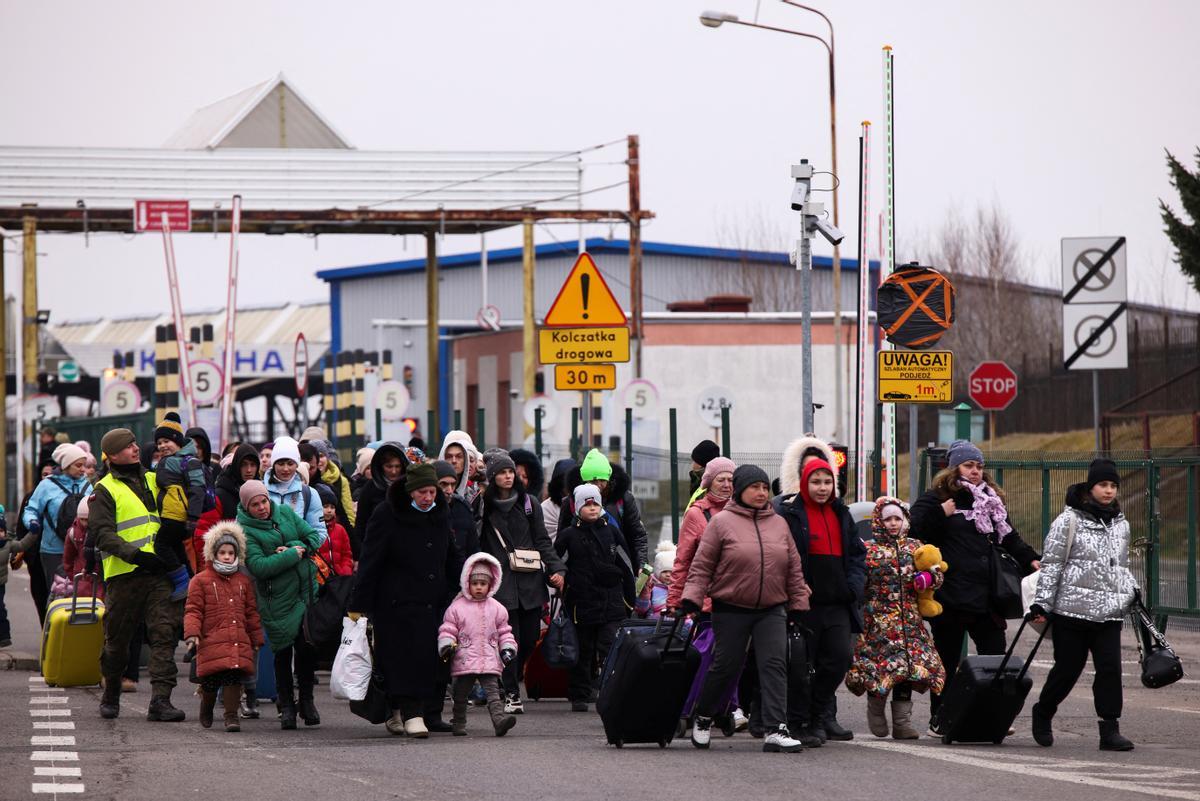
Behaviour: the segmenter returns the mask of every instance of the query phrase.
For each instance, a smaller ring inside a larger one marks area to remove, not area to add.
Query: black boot
[[[806,725],[789,726],[793,738],[799,740],[805,748],[817,748],[824,744],[825,739],[821,736],[824,732],[818,728]]]
[[[1120,734],[1118,720],[1099,720],[1100,743],[1098,749],[1109,751],[1129,751],[1134,749],[1134,743],[1127,738]]]
[[[834,715],[828,715],[821,720],[821,728],[824,732],[827,740],[842,741],[849,741],[853,739],[853,732],[841,726]]]
[[[300,682],[299,695],[299,716],[304,722],[306,726],[315,726],[320,724],[321,720],[314,702],[314,691],[312,682],[310,678],[309,680]]]
[[[180,722],[186,719],[185,712],[173,706],[168,696],[157,696],[151,699],[147,714],[147,721],[174,722]]]
[[[280,721],[282,730],[293,730],[297,728],[297,711],[295,701],[290,695],[286,696],[281,695],[277,702],[280,710]]]
[[[1054,741],[1052,727],[1052,716],[1046,714],[1039,704],[1035,704],[1032,708],[1032,734],[1035,741],[1038,745],[1045,747],[1052,746]]]
[[[105,719],[114,719],[118,717],[120,712],[121,676],[114,679],[106,678],[104,682],[104,689],[100,703],[100,716]]]

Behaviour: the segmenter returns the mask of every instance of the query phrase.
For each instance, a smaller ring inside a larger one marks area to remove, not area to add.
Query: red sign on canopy
[[[136,232],[155,231],[162,231],[162,218],[163,212],[167,214],[170,227],[172,232],[186,232],[191,231],[190,202],[186,200],[135,200],[134,213],[134,228]]]

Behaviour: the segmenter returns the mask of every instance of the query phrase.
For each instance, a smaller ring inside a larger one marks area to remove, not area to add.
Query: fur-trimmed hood
[[[477,552],[466,559],[460,577],[460,586],[463,597],[471,600],[469,592],[469,577],[475,566],[480,563],[486,564],[492,575],[492,583],[487,597],[492,598],[500,587],[502,578],[502,566],[496,558],[486,552]]]
[[[229,520],[224,520],[216,523],[205,533],[204,538],[203,555],[206,562],[211,563],[216,561],[217,542],[223,537],[229,535],[236,541],[237,555],[238,560],[244,563],[246,556],[246,538],[242,526],[235,521]]]
[[[909,505],[901,499],[890,496],[881,496],[875,502],[871,517],[871,527],[876,541],[885,542],[890,544],[907,536],[910,529],[910,514]],[[904,525],[898,537],[893,537],[883,525],[881,514],[883,507],[888,505],[896,505],[901,509],[904,519]]]
[[[545,481],[545,472],[540,460],[533,452],[522,448],[517,448],[509,451],[509,456],[517,466],[524,466],[528,479],[526,486],[527,493],[536,499],[540,499],[541,494]]]
[[[793,441],[784,449],[780,470],[780,478],[781,494],[786,496],[798,493],[800,486],[800,463],[803,455],[809,448],[816,448],[824,454],[822,458],[831,465],[836,464],[834,452],[828,443],[814,436],[804,436]],[[834,474],[834,497],[839,497],[838,477],[835,469]]]

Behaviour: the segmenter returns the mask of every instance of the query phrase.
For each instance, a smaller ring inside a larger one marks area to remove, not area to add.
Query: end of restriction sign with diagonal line
[[[1064,369],[1123,369],[1128,367],[1126,302],[1114,304],[1078,304],[1064,306],[1063,337]]]
[[[1125,301],[1127,296],[1126,261],[1126,238],[1122,236],[1112,237],[1062,238],[1062,283],[1064,304],[1079,303],[1119,302]]]

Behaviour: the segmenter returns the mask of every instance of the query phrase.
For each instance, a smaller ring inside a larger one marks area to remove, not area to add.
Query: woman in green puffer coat
[[[274,669],[283,729],[296,729],[297,708],[293,684],[293,653],[299,688],[299,714],[307,726],[320,724],[320,718],[314,702],[316,651],[304,638],[301,629],[307,607],[315,601],[318,591],[315,566],[308,557],[320,546],[320,535],[287,505],[271,502],[265,485],[256,479],[244,483],[240,489],[237,519],[245,531],[247,542],[246,567],[254,578],[259,611],[274,657]]]

